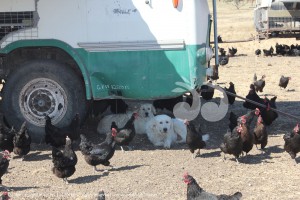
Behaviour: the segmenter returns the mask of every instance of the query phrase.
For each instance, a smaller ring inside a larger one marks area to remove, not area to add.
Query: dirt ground
[[[111,160],[114,169],[99,166],[100,169],[109,169],[108,172],[100,172],[94,173],[92,168],[86,164],[81,153],[77,150],[78,161],[75,174],[69,178],[70,184],[66,185],[62,180],[54,176],[51,171],[52,165],[50,148],[43,144],[32,144],[32,150],[22,163],[18,158],[10,161],[9,172],[3,176],[3,184],[11,189],[9,193],[14,200],[27,199],[75,199],[86,200],[95,199],[100,190],[104,191],[108,200],[142,199],[165,200],[181,200],[186,199],[186,186],[182,180],[183,174],[187,172],[194,177],[205,190],[214,194],[242,192],[244,200],[271,199],[291,200],[299,199],[300,192],[299,187],[299,176],[300,168],[283,149],[283,134],[292,129],[298,121],[280,114],[278,119],[268,128],[269,141],[264,155],[254,147],[247,156],[240,159],[240,164],[236,163],[232,156],[227,156],[227,160],[223,161],[219,147],[227,128],[228,121],[227,117],[217,122],[207,122],[200,116],[198,117],[203,132],[210,134],[210,139],[207,144],[207,149],[202,150],[202,156],[193,159],[185,144],[173,146],[170,150],[155,148],[151,145],[145,136],[138,135],[134,140],[133,144],[134,150],[123,153],[118,148],[114,156]],[[263,95],[277,96],[277,106],[278,110],[300,117],[299,109],[300,83],[298,79],[300,75],[300,57],[256,57],[254,52],[257,48],[268,49],[276,43],[297,44],[296,40],[292,38],[274,38],[269,40],[219,44],[223,48],[234,47],[238,48],[237,56],[230,58],[229,64],[220,68],[220,79],[216,82],[222,86],[228,86],[229,80],[235,83],[237,93],[242,96],[246,96],[254,73],[259,76],[266,74],[266,84]],[[241,40],[250,38],[255,32],[253,25],[253,10],[248,3],[238,11],[231,5],[218,1],[218,21],[219,27],[218,32],[225,41]],[[96,141],[103,141],[103,136],[96,135],[96,120],[88,120],[83,131]],[[293,76],[288,88],[293,91],[281,90],[278,86],[278,82],[281,75]],[[238,101],[229,109],[238,114],[246,114],[246,109],[242,107],[242,101]]]

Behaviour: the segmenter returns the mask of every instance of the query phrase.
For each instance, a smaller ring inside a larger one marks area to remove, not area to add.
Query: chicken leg
[[[64,183],[69,184],[68,180],[66,179],[68,178],[63,178]]]

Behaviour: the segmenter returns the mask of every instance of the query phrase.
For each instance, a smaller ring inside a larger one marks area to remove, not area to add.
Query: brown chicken
[[[284,150],[290,154],[291,158],[296,160],[296,155],[299,151],[300,153],[300,128],[298,123],[294,128],[292,132],[289,132],[284,135],[283,138],[285,142],[284,146]]]
[[[246,123],[247,121],[245,117],[246,116],[242,116],[242,123],[240,124],[241,128],[241,137],[243,146],[242,149],[244,153],[245,151],[246,155],[247,155],[249,151],[253,148],[253,143],[254,141],[252,133],[249,132],[249,128]]]
[[[79,145],[81,152],[84,156],[85,161],[90,165],[94,167],[94,172],[98,170],[96,166],[101,164],[105,166],[109,166],[110,165],[110,161],[109,161],[113,156],[115,152],[115,147],[116,141],[115,143],[114,137],[116,137],[117,132],[116,128],[115,130],[113,127],[111,132],[107,133],[105,141],[99,144],[93,144],[92,142],[88,141],[86,137],[82,134],[80,135],[81,139],[80,145]]]
[[[11,199],[8,194],[8,192],[3,192],[3,194],[1,196],[1,200],[11,200]]]
[[[116,143],[116,144],[120,146],[122,150],[123,153],[124,151],[124,150],[122,146],[126,146],[130,149],[129,144],[133,139],[134,138],[136,133],[135,129],[134,124],[135,119],[139,116],[138,115],[137,113],[133,113],[131,117],[122,128],[118,128],[116,125],[116,123],[112,122],[111,128],[113,128],[117,130],[116,138],[115,136],[114,139]]]
[[[187,200],[237,200],[241,199],[242,195],[242,193],[241,192],[237,192],[232,195],[220,194],[222,195],[217,195],[210,193],[207,192],[199,186],[199,185],[193,177],[187,173],[183,175],[183,180],[187,185]]]
[[[2,152],[1,151],[2,157],[0,159],[0,185],[2,185],[2,177],[7,171],[9,164],[10,152],[6,150]]]
[[[255,144],[257,149],[258,149],[257,147],[258,143],[259,145],[260,143],[262,152],[267,144],[268,140],[268,135],[266,127],[261,116],[262,115],[259,115],[256,125],[253,132],[254,138],[254,144]]]

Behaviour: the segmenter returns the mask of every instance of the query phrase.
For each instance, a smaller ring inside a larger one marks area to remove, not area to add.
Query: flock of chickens
[[[138,113],[133,113],[131,117],[125,125],[121,128],[117,127],[114,121],[111,125],[111,131],[107,133],[106,138],[102,143],[96,144],[88,140],[86,136],[80,133],[80,120],[77,113],[67,127],[60,128],[53,125],[49,116],[45,116],[45,142],[52,147],[53,174],[62,179],[65,183],[69,183],[67,179],[76,172],[77,156],[74,150],[74,145],[78,146],[87,164],[93,167],[94,171],[98,171],[97,166],[99,165],[110,166],[110,160],[114,155],[116,146],[128,146],[135,136],[134,120],[138,117]],[[260,149],[263,151],[268,141],[268,135],[266,127],[270,125],[278,116],[276,110],[276,97],[269,99],[266,96],[264,99],[258,96],[257,92],[263,92],[266,77],[264,74],[259,80],[254,73],[253,83],[250,86],[249,94],[245,97],[249,99],[243,103],[244,107],[251,110],[243,116],[238,116],[232,112],[230,113],[228,130],[220,146],[221,151],[225,154],[230,154],[234,156],[237,162],[240,155],[246,154],[252,149],[254,145],[260,145]],[[31,139],[24,122],[19,131],[7,127],[4,122],[0,122],[0,148],[4,150],[0,161],[0,184],[2,184],[1,178],[8,169],[9,163],[10,151],[23,158],[29,153],[30,149]],[[200,154],[200,149],[206,148],[207,137],[203,134],[199,125],[195,120],[189,121],[185,120],[187,131],[186,143],[194,158]],[[188,199],[204,199],[201,197],[206,197],[210,199],[240,199],[242,195],[239,191],[232,195],[216,195],[205,192],[197,183],[192,176],[185,174],[184,181],[188,186],[187,193]],[[285,134],[283,138],[285,142],[284,148],[294,160],[300,149],[300,135],[299,124],[290,132]],[[234,104],[235,100],[235,90],[234,85],[231,81],[228,88],[224,88],[228,94],[228,100],[229,104]],[[212,99],[214,90],[201,90],[201,96],[207,100]],[[282,76],[279,81],[279,87],[286,88],[291,78]],[[256,125],[252,131],[250,124],[257,116]],[[99,199],[103,199],[104,195],[102,190],[99,194]],[[199,151],[194,155],[195,150]]]
[[[116,145],[120,146],[123,150],[122,146],[128,146],[135,136],[134,120],[139,116],[135,112],[123,127],[117,127],[115,121],[111,125],[111,131],[107,133],[104,141],[98,144],[89,141],[85,135],[81,134],[79,114],[75,115],[69,126],[60,128],[53,125],[49,116],[45,116],[45,143],[51,145],[52,149],[53,174],[62,179],[65,183],[69,183],[67,179],[75,173],[78,159],[74,149],[74,145],[78,146],[87,164],[93,167],[94,171],[98,171],[97,166],[99,165],[110,166],[110,159],[114,156]],[[261,97],[256,93],[263,92],[266,83],[264,74],[259,80],[255,73],[253,80],[250,86],[249,92],[242,106],[250,110],[245,115],[239,116],[232,112],[230,112],[228,129],[219,148],[224,154],[224,160],[226,154],[233,155],[237,162],[241,155],[249,153],[254,146],[260,145],[262,153],[268,142],[268,134],[267,129],[278,116],[276,109],[276,96],[270,99]],[[25,121],[17,132],[14,128],[7,127],[3,121],[0,124],[0,148],[2,149],[0,161],[0,184],[2,185],[1,177],[6,173],[9,165],[10,151],[24,159],[30,150],[31,139],[26,126]],[[208,199],[239,199],[243,196],[241,192],[237,192],[232,195],[214,195],[203,190],[192,176],[185,174],[183,180],[187,185],[187,200]],[[200,150],[206,147],[207,136],[203,134],[199,125],[195,120],[189,121],[185,120],[187,131],[186,143],[194,158],[200,154]],[[298,123],[292,131],[285,134],[283,138],[285,142],[284,147],[285,151],[289,153],[292,159],[296,159],[296,155],[300,150],[300,128]],[[228,103],[232,105],[235,101],[235,89],[234,84],[230,81],[229,88],[225,88],[228,98]],[[209,100],[214,96],[214,89],[207,86],[200,89],[202,99]],[[291,77],[281,76],[279,80],[279,87],[286,89]],[[233,48],[229,50],[229,55],[234,56],[238,49]],[[105,199],[104,191],[100,191],[98,199]],[[225,49],[220,48],[221,56],[227,57]],[[286,46],[276,44],[276,50],[282,48],[286,50]],[[255,126],[252,130],[251,123],[256,117],[256,122]],[[7,193],[3,193],[2,199],[9,199]],[[197,149],[197,154],[193,154]]]
[[[75,115],[68,127],[59,128],[53,125],[49,116],[45,116],[45,143],[52,146],[52,158],[53,166],[52,171],[57,177],[62,178],[64,182],[68,184],[67,178],[73,175],[76,172],[77,156],[74,150],[74,145],[78,145],[85,160],[88,165],[93,166],[95,171],[98,171],[96,167],[98,165],[110,166],[109,160],[113,157],[116,145],[122,146],[123,145],[127,145],[131,142],[135,135],[134,125],[133,123],[137,116],[134,112],[132,116],[128,121],[124,127],[120,128],[113,122],[111,126],[111,132],[107,133],[105,141],[99,144],[95,144],[87,140],[86,136],[80,133],[80,121],[78,113]],[[1,152],[2,155],[0,161],[0,184],[2,185],[1,177],[6,173],[9,165],[10,152],[22,157],[23,161],[24,156],[28,154],[30,150],[31,139],[26,126],[25,121],[18,132],[11,128],[7,127],[4,122],[0,122],[0,148],[5,150]],[[99,199],[104,199],[103,191],[99,193]],[[8,196],[7,193],[4,194]]]
[[[2,177],[6,172],[8,168],[9,164],[10,152],[14,152],[15,155],[20,156],[23,161],[24,157],[24,156],[28,154],[30,150],[31,138],[28,132],[25,121],[22,125],[19,131],[17,131],[13,128],[8,128],[4,122],[0,123],[0,148],[3,150],[0,154],[2,154],[2,158],[0,160],[0,183],[2,186]]]
[[[262,49],[264,50],[259,49],[255,50],[255,55],[260,56],[263,52],[263,55],[267,57],[270,56],[272,57],[273,55],[288,56],[300,56],[300,45],[296,44],[288,45],[284,44],[280,44],[276,43],[275,46],[275,51],[274,53],[274,49],[272,46],[268,49]],[[237,48],[231,47],[233,48],[228,48],[228,54],[226,54],[226,51],[222,48],[218,47],[220,48],[218,49],[220,54],[218,55],[219,57],[219,65],[223,66],[229,63],[229,58],[235,56],[237,52]],[[218,43],[223,43],[222,37],[219,35],[217,39],[218,39]]]
[[[275,46],[275,51],[276,55],[287,56],[300,56],[300,46],[297,44],[293,45],[295,44],[289,45],[291,46],[284,44],[280,44],[276,43]],[[257,49],[255,52],[255,55],[259,56],[263,52],[263,55],[266,56],[271,56],[275,55],[274,53],[274,49],[272,46],[268,49],[263,49],[263,51],[259,50],[261,49]]]
[[[276,96],[270,99],[266,97],[263,99],[258,96],[257,92],[263,92],[265,84],[265,80],[266,76],[264,74],[258,81],[256,74],[254,74],[253,82],[250,86],[250,89],[246,98],[247,100],[243,103],[243,107],[249,109],[250,111],[244,115],[238,117],[232,112],[230,113],[229,122],[229,129],[224,136],[224,142],[221,144],[220,149],[224,154],[224,159],[226,154],[231,154],[235,156],[237,162],[240,155],[244,153],[247,154],[252,149],[253,145],[261,145],[262,152],[267,144],[268,140],[268,135],[266,127],[271,125],[274,120],[278,117],[278,113],[276,111]],[[285,151],[289,153],[294,160],[297,153],[300,152],[300,139],[299,124],[296,124],[295,128],[290,132],[286,133],[283,138],[285,142],[284,147]],[[281,76],[279,80],[279,86],[285,89],[289,83],[290,77]],[[256,125],[252,131],[251,129],[251,123],[256,115],[257,117]],[[235,94],[234,87],[226,90],[234,94]]]

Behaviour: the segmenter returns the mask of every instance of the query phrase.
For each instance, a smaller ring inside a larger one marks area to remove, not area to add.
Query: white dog
[[[153,105],[149,103],[145,103],[147,104],[142,104],[138,110],[138,116],[136,120],[134,122],[135,130],[137,134],[146,134],[146,126],[147,122],[154,118],[154,116],[156,113],[156,111]]]
[[[141,104],[137,111],[138,115],[134,122],[135,130],[137,134],[146,134],[146,123],[152,119],[156,113],[155,109],[152,104],[148,103],[144,103],[146,104]],[[130,118],[133,112],[134,111],[131,111],[125,114],[111,114],[106,116],[101,119],[99,123],[97,128],[97,132],[101,134],[105,134],[110,131],[111,131],[111,123],[114,121],[119,128],[122,128]]]
[[[146,130],[148,138],[155,146],[162,146],[166,148],[170,148],[172,144],[178,141],[178,142],[185,142],[186,140],[186,136],[187,132],[186,127],[183,122],[183,120],[176,119],[172,119],[172,118],[166,115],[157,115],[151,120],[146,124]],[[177,139],[179,135],[182,139],[179,141]]]

